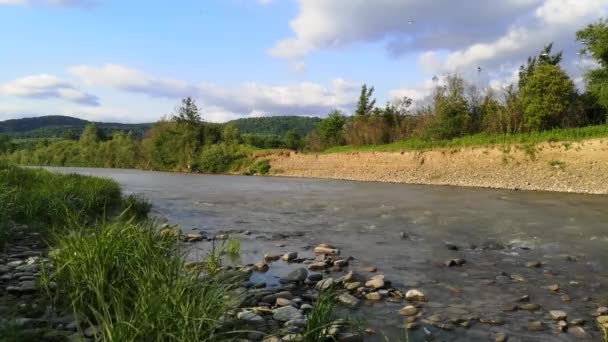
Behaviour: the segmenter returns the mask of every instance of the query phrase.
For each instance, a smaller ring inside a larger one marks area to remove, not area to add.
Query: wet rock
[[[516,301],[516,302],[525,303],[526,303],[530,301],[530,297],[527,295],[526,295],[519,297]]]
[[[372,292],[367,294],[366,293],[365,298],[368,300],[377,301],[382,300],[383,297],[380,293],[376,292]]]
[[[277,298],[281,298],[291,300],[294,298],[293,294],[289,291],[282,291],[275,294],[276,299]]]
[[[450,259],[443,264],[448,267],[461,266],[465,264],[466,262],[466,260],[462,259]]]
[[[276,301],[276,305],[279,306],[292,306],[296,307],[296,304],[292,301],[288,299],[284,298],[277,298]]]
[[[569,327],[568,331],[570,334],[580,339],[590,339],[593,337],[582,327],[579,326]]]
[[[333,255],[339,255],[340,253],[340,251],[332,246],[324,245],[319,245],[313,249],[313,252],[316,254]]]
[[[189,243],[195,242],[199,242],[204,240],[204,236],[202,234],[198,233],[190,233],[186,235],[184,239],[185,242],[191,242]]]
[[[529,322],[527,328],[530,331],[542,331],[544,330],[544,326],[542,322],[538,321],[531,321],[533,322]]]
[[[559,310],[551,310],[550,312],[549,310],[549,314],[551,318],[551,319],[559,321],[565,320],[567,318],[567,314],[563,311]]]
[[[299,268],[290,272],[286,277],[282,278],[283,281],[288,282],[302,282],[307,279],[308,275],[308,271],[304,268]]]
[[[384,277],[383,275],[379,275],[372,277],[370,280],[365,283],[365,286],[368,287],[375,289],[380,289],[384,287],[385,286]]]
[[[527,279],[523,276],[518,274],[514,274],[509,277],[514,281],[523,282],[527,282]]]
[[[258,325],[256,324],[261,324],[265,321],[264,320],[261,316],[253,312],[249,311],[242,311],[244,312],[239,312],[237,315],[237,319],[249,324],[253,324]]]
[[[570,321],[570,324],[574,326],[581,326],[585,324],[585,320],[581,319],[574,319]]]
[[[275,261],[277,261],[282,257],[279,255],[271,255],[265,254],[264,257],[264,263],[271,263]]]
[[[596,311],[596,315],[600,316],[607,315],[608,315],[608,307],[598,307]]]
[[[353,291],[362,286],[362,283],[358,282],[353,282],[345,284],[344,288],[350,291]]]
[[[323,275],[318,273],[312,273],[314,274],[309,274],[308,279],[311,282],[317,282],[323,279]]]
[[[295,308],[291,306],[287,306],[279,308],[273,310],[273,319],[278,321],[285,322],[292,320],[301,319],[305,318],[304,317],[302,311]]]
[[[399,310],[399,314],[405,316],[413,316],[417,314],[418,313],[418,309],[415,306],[409,305]]]
[[[538,261],[531,261],[529,262],[528,262],[524,265],[528,268],[538,268],[542,266],[542,263]]]
[[[600,325],[605,328],[608,328],[608,315],[606,316],[598,316],[596,319],[599,325]]]
[[[256,263],[254,266],[254,270],[258,272],[267,272],[269,269],[269,265],[265,263]]]
[[[283,260],[289,262],[297,258],[298,257],[298,253],[296,252],[285,253],[281,258]]]
[[[496,317],[482,317],[484,318],[479,318],[479,322],[485,324],[498,325],[502,325],[505,323],[503,319]]]
[[[531,311],[536,311],[541,309],[540,305],[536,304],[526,303],[527,304],[522,304],[518,305],[518,307],[520,310]]]
[[[560,288],[558,284],[553,284],[546,287],[546,288],[551,291],[556,292],[560,290]]]
[[[406,300],[410,301],[419,302],[423,302],[427,301],[427,299],[423,292],[417,289],[413,289],[408,291],[407,291],[405,296]]]
[[[447,249],[449,250],[458,251],[459,249],[460,248],[456,245],[450,242],[445,242],[444,244]]]
[[[375,267],[365,267],[364,269],[363,267],[363,271],[373,273],[377,272],[377,268]]]
[[[559,298],[564,302],[568,302],[572,301],[572,298],[571,297],[567,295],[564,295]]]
[[[568,327],[568,323],[564,320],[560,320],[559,322],[558,320],[558,327],[561,332],[563,332],[567,331]]]
[[[180,232],[178,228],[168,226],[163,228],[162,228],[159,233],[162,238],[172,238],[176,239],[180,236]]]
[[[333,287],[336,283],[334,279],[332,278],[327,278],[318,282],[315,287],[318,290],[326,290]]]
[[[517,311],[518,307],[519,306],[511,304],[507,304],[502,307],[501,306],[501,311],[506,312],[510,312]]]
[[[497,333],[495,337],[495,342],[506,342],[507,340],[507,335],[508,334],[500,332],[502,333]]]
[[[355,306],[359,304],[359,299],[347,293],[344,293],[338,296],[338,300],[342,303],[346,305],[353,306]]]
[[[300,309],[304,311],[309,311],[313,309],[314,307],[312,305],[308,304],[304,304],[300,306]]]
[[[343,268],[348,266],[349,262],[347,259],[338,259],[340,260],[335,260],[333,264],[334,266],[339,268]]]
[[[312,271],[321,271],[325,269],[329,265],[325,262],[316,262],[308,265],[308,269]]]

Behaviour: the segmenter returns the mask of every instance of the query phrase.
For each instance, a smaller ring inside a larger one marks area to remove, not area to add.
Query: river
[[[569,320],[579,318],[588,320],[584,328],[598,340],[600,335],[591,315],[599,305],[608,305],[608,198],[604,196],[449,187],[284,178],[184,174],[112,169],[49,168],[54,171],[79,173],[111,178],[119,182],[126,192],[141,194],[150,200],[156,213],[181,226],[184,231],[196,230],[210,233],[251,231],[252,235],[241,235],[242,249],[241,263],[260,262],[264,253],[302,252],[319,243],[337,245],[345,256],[354,256],[350,269],[374,266],[400,289],[420,288],[430,300],[423,307],[424,317],[437,314],[447,319],[469,315],[504,321],[504,325],[476,324],[467,329],[459,327],[451,332],[432,327],[427,328],[439,341],[488,341],[497,332],[507,332],[510,341],[577,341],[572,334],[558,332],[556,323],[546,316],[549,309],[566,311]],[[392,341],[403,335],[403,318],[396,313],[405,303],[362,304],[354,314],[366,319],[365,324],[378,332],[365,340],[384,341],[384,336]],[[524,295],[529,295],[531,303],[539,304],[543,309],[536,312],[521,311],[503,312],[504,307]],[[271,287],[291,266],[273,266],[273,270],[262,277]],[[451,258],[462,258],[468,262],[462,267],[440,267],[442,263]],[[545,331],[529,332],[527,327],[530,320],[545,322]],[[426,335],[423,328],[410,333],[410,341],[422,340]],[[202,243],[190,254],[192,259],[205,253],[207,243]],[[458,251],[449,250],[445,245],[446,240],[460,247]],[[541,261],[542,267],[525,267],[528,261]],[[554,292],[544,287],[557,283],[561,290]]]

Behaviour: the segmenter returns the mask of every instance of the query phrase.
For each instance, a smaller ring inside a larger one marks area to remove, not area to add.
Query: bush
[[[270,170],[271,166],[269,160],[265,159],[257,162],[252,166],[246,174],[249,175],[267,175]]]
[[[238,147],[234,146],[229,146],[222,144],[218,144],[209,146],[203,149],[199,160],[199,164],[198,168],[201,172],[214,174],[219,173],[224,173],[229,171],[234,167],[234,163],[241,159],[246,158],[245,154],[239,151]]]

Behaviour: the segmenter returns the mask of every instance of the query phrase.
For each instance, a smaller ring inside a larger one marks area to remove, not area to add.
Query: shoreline
[[[340,152],[328,154],[306,154],[290,152],[283,152],[268,154],[262,157],[269,160],[271,165],[270,176],[311,178],[424,185],[460,186],[498,189],[559,192],[603,195],[608,194],[608,139],[591,139],[578,142],[552,142],[533,145],[497,145],[477,147],[435,149],[420,151],[382,152]]]

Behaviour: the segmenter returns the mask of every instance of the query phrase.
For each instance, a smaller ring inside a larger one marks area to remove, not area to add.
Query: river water
[[[591,315],[599,305],[608,305],[608,198],[603,196],[465,188],[285,178],[202,175],[107,169],[50,168],[55,171],[80,173],[111,178],[119,182],[126,192],[142,194],[152,202],[155,212],[186,231],[195,230],[209,233],[251,231],[251,235],[242,235],[242,263],[260,262],[264,253],[302,252],[319,243],[328,243],[340,248],[344,256],[354,256],[351,269],[375,266],[395,287],[406,290],[415,287],[424,291],[430,301],[422,308],[425,317],[437,314],[448,320],[469,315],[486,319],[503,320],[503,325],[477,324],[447,332],[434,327],[427,327],[437,341],[491,341],[496,332],[507,332],[510,341],[578,341],[572,334],[558,332],[556,323],[546,316],[549,310],[564,310],[569,320],[580,318],[587,320],[585,330],[599,340],[600,334]],[[378,332],[365,339],[371,341],[397,341],[403,334],[403,318],[396,313],[405,303],[364,304],[353,314],[365,318],[365,325],[373,328]],[[530,295],[530,302],[541,305],[543,310],[507,312],[501,310],[523,295]],[[262,278],[270,285],[291,266],[273,266],[273,270]],[[462,267],[440,267],[444,260],[461,257],[468,262]],[[532,320],[545,322],[545,331],[529,333],[527,326]],[[410,333],[410,341],[426,340],[424,328]],[[207,247],[203,242],[190,254],[191,258],[204,255]],[[527,261],[540,261],[544,265],[539,268],[525,267]],[[445,245],[446,240],[462,248],[457,251],[449,250]],[[561,290],[554,292],[544,287],[557,283]],[[403,232],[407,233],[408,239],[400,238]]]

